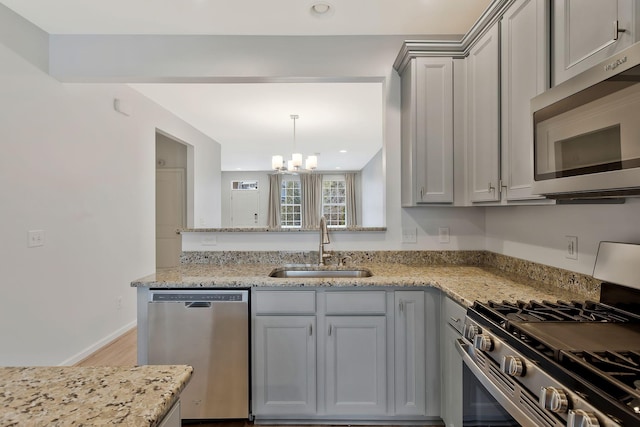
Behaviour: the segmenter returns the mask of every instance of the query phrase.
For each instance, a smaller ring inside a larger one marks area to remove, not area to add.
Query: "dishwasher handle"
[[[212,304],[210,303],[212,302],[200,301],[197,301],[193,302],[185,302],[185,308],[210,308]]]

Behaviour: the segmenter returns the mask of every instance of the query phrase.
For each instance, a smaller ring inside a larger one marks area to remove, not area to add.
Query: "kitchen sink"
[[[270,272],[269,277],[284,278],[358,278],[371,277],[372,275],[371,271],[367,269],[353,269],[331,268],[316,266],[298,266],[294,267],[282,267],[276,268]]]

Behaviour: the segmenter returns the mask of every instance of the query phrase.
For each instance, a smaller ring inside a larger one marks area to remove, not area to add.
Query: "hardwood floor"
[[[137,328],[133,328],[118,338],[76,364],[75,366],[131,366],[137,364]],[[254,427],[259,425],[246,420],[240,420],[237,421],[197,422],[182,423],[184,427]],[[328,427],[328,425],[305,425],[301,426],[291,425],[263,425],[266,427]],[[436,427],[434,426],[416,426],[419,427]],[[393,426],[387,425],[387,427],[402,427],[400,426]]]
[[[137,328],[133,328],[113,341],[76,364],[75,366],[131,366],[137,364]]]

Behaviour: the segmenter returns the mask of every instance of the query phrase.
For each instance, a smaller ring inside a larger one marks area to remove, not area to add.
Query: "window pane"
[[[281,191],[281,227],[290,228],[301,227],[301,187],[299,181],[291,180],[283,180]]]
[[[322,200],[323,205],[322,210],[323,214],[327,220],[327,227],[346,227],[346,186],[344,180],[328,180],[323,181]]]

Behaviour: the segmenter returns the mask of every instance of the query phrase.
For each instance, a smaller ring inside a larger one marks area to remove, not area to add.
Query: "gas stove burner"
[[[584,351],[562,351],[559,362],[570,371],[591,379],[592,383],[602,391],[616,400],[629,407],[636,413],[640,413],[640,352],[632,351],[617,352],[613,351],[592,352]]]
[[[492,311],[495,318],[506,327],[505,322],[541,322],[548,321],[561,322],[565,321],[586,322],[635,322],[640,321],[640,316],[618,310],[605,304],[588,301],[584,302],[569,302],[559,301],[555,302],[545,301],[540,302],[536,301],[518,301],[514,303],[506,301],[500,302],[490,301],[486,304],[488,310]]]

